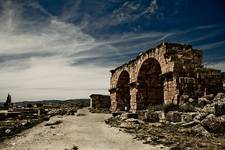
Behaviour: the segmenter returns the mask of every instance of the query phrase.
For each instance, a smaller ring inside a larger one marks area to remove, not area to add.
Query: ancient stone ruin
[[[90,108],[96,109],[105,108],[109,109],[110,107],[110,96],[108,95],[92,94],[91,96],[90,94]]]
[[[193,49],[191,45],[168,43],[163,43],[153,48],[152,48],[143,53],[139,54],[136,58],[122,65],[111,71],[111,82],[109,91],[111,100],[111,109],[113,112],[120,111],[130,111],[134,112],[145,109],[150,105],[167,104],[173,103],[174,104],[180,104],[182,97],[186,96],[193,98],[197,98],[209,94],[215,94],[219,92],[224,92],[224,87],[225,81],[224,74],[219,70],[208,68],[204,68],[202,64],[202,51],[197,49]]]

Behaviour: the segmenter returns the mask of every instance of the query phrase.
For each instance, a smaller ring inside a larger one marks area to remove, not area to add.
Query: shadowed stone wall
[[[98,108],[96,109],[101,108],[110,108],[111,100],[110,102],[110,97],[111,96],[107,95],[94,94],[90,95],[90,108]]]

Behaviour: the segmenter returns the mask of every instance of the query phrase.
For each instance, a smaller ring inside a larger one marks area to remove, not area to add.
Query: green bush
[[[180,106],[180,111],[183,112],[194,112],[194,106],[192,104],[188,103],[184,104]]]

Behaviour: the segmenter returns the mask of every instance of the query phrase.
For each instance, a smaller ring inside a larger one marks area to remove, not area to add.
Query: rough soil
[[[54,122],[60,120],[63,122],[57,125],[49,126],[45,126],[46,122],[44,122],[32,128],[21,133],[15,137],[5,141],[0,144],[0,149],[3,150],[53,150],[61,150],[70,149],[75,146],[82,150],[148,150],[155,149],[153,150],[162,149],[169,149],[160,145],[155,146],[144,144],[140,141],[136,141],[132,136],[126,133],[119,131],[119,129],[111,127],[105,124],[104,120],[110,117],[110,114],[93,114],[89,113],[87,108],[77,111],[81,115],[76,116],[52,117],[49,122]]]

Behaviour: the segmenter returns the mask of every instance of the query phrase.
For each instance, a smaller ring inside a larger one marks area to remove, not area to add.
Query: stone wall
[[[94,94],[90,95],[90,108],[97,108],[95,109],[102,108],[110,108],[111,104],[110,96],[108,95],[107,95]]]
[[[222,73],[223,79],[223,87],[225,93],[225,72]]]
[[[164,103],[168,104],[170,103],[179,104],[179,100],[182,95],[188,95],[194,98],[205,94],[209,94],[219,92],[223,90],[223,79],[221,71],[219,70],[204,68],[202,64],[202,51],[195,49],[193,49],[191,45],[186,45],[170,43],[163,43],[153,48],[152,48],[143,53],[139,54],[136,58],[122,65],[111,71],[112,74],[111,79],[109,92],[111,97],[111,110],[116,111],[125,110],[125,107],[129,106],[127,110],[134,111],[146,109],[150,105],[162,104]],[[123,75],[125,71],[127,75],[126,82],[123,82]],[[121,92],[122,93],[127,96],[121,96]]]

